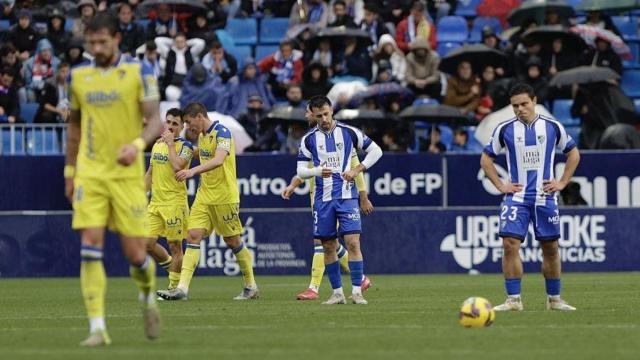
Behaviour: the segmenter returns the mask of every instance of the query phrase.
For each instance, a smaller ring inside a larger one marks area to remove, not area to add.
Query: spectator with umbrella
[[[398,47],[392,36],[388,34],[384,34],[380,39],[374,55],[373,71],[374,75],[378,73],[379,63],[384,60],[390,64],[391,68],[391,74],[398,82],[403,83],[405,79],[405,75],[407,70],[407,65],[405,55]]]
[[[440,99],[442,90],[440,73],[438,69],[439,65],[439,58],[436,52],[431,50],[428,43],[425,39],[415,39],[411,45],[411,52],[407,55],[406,62],[407,64],[405,78],[407,85],[416,96],[426,95],[431,98]]]
[[[346,4],[344,0],[337,0],[332,3],[333,15],[334,20],[327,26],[332,27],[336,27],[343,26],[351,28],[357,28],[356,24],[353,18],[347,11]]]
[[[510,13],[507,19],[512,26],[521,26],[533,20],[538,25],[546,24],[551,25],[563,24],[568,25],[568,19],[574,16],[574,11],[572,6],[563,0],[529,0],[524,2]]]
[[[456,74],[448,78],[446,94],[443,100],[443,104],[456,107],[464,116],[474,117],[480,102],[480,91],[479,80],[475,77],[471,63],[468,61],[461,61],[458,65]]]
[[[304,108],[305,106],[300,85],[296,84],[288,84],[286,92],[286,97],[288,105],[294,108]]]
[[[337,49],[336,54],[335,52],[336,60],[334,66],[334,76],[348,76],[361,78],[368,82],[372,77],[372,61],[367,50],[366,46],[355,37],[350,36],[345,38],[344,43],[344,47]]]
[[[425,13],[425,6],[423,2],[418,0],[412,4],[410,15],[403,20],[397,25],[396,32],[396,40],[398,47],[406,53],[410,52],[410,43],[419,38],[427,40],[432,49],[436,47],[436,31],[435,27]]]
[[[293,43],[288,40],[280,42],[279,50],[263,59],[258,64],[261,72],[268,75],[268,83],[271,85],[273,93],[276,97],[282,98],[286,91],[288,85],[293,84],[298,84],[301,80],[304,67],[302,59],[302,52],[293,48]]]
[[[318,44],[317,49],[308,49],[314,52],[308,51],[311,55],[305,62],[311,63],[312,62],[317,63],[321,65],[329,70],[331,74],[333,74],[334,58],[332,50],[332,45],[330,39],[326,38],[320,40]]]
[[[604,67],[608,67],[615,71],[621,75],[623,70],[622,61],[620,57],[611,47],[610,43],[605,39],[598,37],[595,41],[595,49],[591,49],[584,54],[584,58],[581,64],[587,65]]]
[[[622,36],[619,30],[612,21],[610,16],[606,14],[599,10],[591,10],[586,12],[586,17],[581,24],[592,26],[597,28],[609,30],[619,36]]]
[[[543,103],[547,100],[549,87],[548,86],[548,78],[544,75],[542,67],[542,63],[540,58],[536,56],[531,56],[526,64],[526,73],[523,75],[521,75],[519,81],[527,84],[534,88],[536,98],[538,102]]]
[[[331,87],[329,80],[328,69],[317,62],[313,62],[305,68],[303,72],[301,85],[303,96],[306,99],[319,95],[325,95],[330,91]]]

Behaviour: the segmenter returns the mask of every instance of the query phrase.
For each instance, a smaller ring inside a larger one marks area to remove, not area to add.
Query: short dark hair
[[[174,39],[178,37],[184,37],[186,40],[187,36],[184,32],[177,32],[175,36],[174,35]]]
[[[146,51],[153,51],[157,50],[157,46],[155,42],[152,40],[148,41],[145,44]]]
[[[311,98],[308,105],[310,110],[315,109],[320,109],[326,105],[327,105],[332,108],[332,104],[330,100],[326,96],[318,95]]]
[[[13,78],[17,77],[16,76],[16,72],[13,68],[9,67],[5,67],[0,70],[0,74],[5,75],[7,75]]]
[[[165,116],[170,115],[174,117],[178,117],[182,123],[184,121],[182,117],[183,115],[183,111],[178,108],[171,108],[168,110],[167,111]]]
[[[115,36],[116,33],[120,32],[118,21],[118,19],[112,15],[107,13],[99,12],[90,20],[85,30],[85,33],[94,32],[98,32],[102,30],[107,30],[111,36]]]
[[[425,10],[425,6],[424,2],[420,0],[417,0],[412,3],[410,10],[413,11],[419,11],[424,12]]]
[[[133,13],[133,7],[127,2],[123,2],[118,4],[116,9],[118,14],[119,14],[121,10],[125,7],[128,7]]]
[[[333,6],[335,7],[337,5],[341,5],[346,8],[346,2],[343,0],[336,0],[335,2],[334,0]]]
[[[536,95],[535,96],[535,91],[533,87],[525,83],[517,83],[510,89],[509,93],[509,97],[511,97],[522,94],[526,94],[532,99],[534,99]]]
[[[217,40],[213,40],[210,44],[209,48],[212,49],[218,49],[222,48],[222,44]]]
[[[0,57],[6,57],[8,54],[17,52],[15,46],[11,43],[7,43],[0,47]]]
[[[182,108],[182,117],[194,117],[200,114],[204,115],[206,118],[207,114],[207,110],[205,106],[201,103],[199,102],[192,102],[187,105],[183,110]]]

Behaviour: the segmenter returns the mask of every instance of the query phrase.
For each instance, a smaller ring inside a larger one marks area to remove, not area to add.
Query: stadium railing
[[[59,155],[64,153],[66,149],[66,124],[0,124],[0,154],[5,155]]]

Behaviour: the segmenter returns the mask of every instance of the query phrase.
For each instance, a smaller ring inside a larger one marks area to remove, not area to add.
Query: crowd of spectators
[[[473,123],[479,123],[488,114],[509,104],[508,88],[516,82],[525,82],[534,87],[539,103],[550,103],[554,100],[580,98],[581,86],[549,87],[549,80],[558,72],[582,65],[608,67],[620,74],[624,71],[622,59],[608,41],[598,38],[594,47],[574,51],[559,37],[543,43],[523,40],[522,34],[537,26],[554,24],[565,28],[577,23],[576,18],[567,18],[548,10],[544,23],[538,24],[533,19],[524,23],[507,38],[493,27],[484,27],[478,42],[504,53],[506,61],[477,68],[472,61],[461,61],[452,73],[443,72],[440,65],[444,52],[440,50],[437,26],[439,19],[454,14],[459,2],[448,0],[413,1],[409,0],[203,0],[206,11],[176,12],[167,4],[147,9],[139,0],[21,1],[3,0],[0,21],[8,21],[10,27],[3,31],[0,49],[0,122],[20,122],[20,104],[39,103],[35,121],[41,123],[63,123],[68,117],[67,84],[65,80],[71,67],[92,58],[84,49],[82,38],[87,22],[99,11],[110,11],[119,19],[122,36],[120,47],[122,53],[139,58],[153,69],[159,80],[163,100],[180,102],[201,101],[210,110],[230,115],[237,119],[254,141],[248,151],[293,152],[306,127],[298,122],[273,122],[265,116],[276,105],[305,107],[304,98],[328,93],[338,111],[349,107],[384,112],[386,120],[361,125],[387,151],[406,152],[411,149],[430,152],[467,151],[471,140],[467,128],[454,128],[452,141],[445,146],[440,140],[440,129],[434,126],[417,146],[414,138],[415,124],[401,118],[399,113],[419,98],[429,98],[433,103],[452,106]],[[225,28],[229,18],[289,17],[289,28],[275,52],[261,59],[235,57],[215,31]],[[336,39],[314,37],[318,32],[331,27],[358,29],[369,34],[369,38],[350,36]],[[594,10],[581,22],[620,34],[608,16]],[[576,117],[586,116],[583,100],[573,111]],[[478,9],[486,8],[491,0],[484,0]],[[518,7],[519,1],[512,1],[512,7]],[[472,26],[473,18],[468,18],[468,27]],[[508,24],[501,18],[503,28]]]

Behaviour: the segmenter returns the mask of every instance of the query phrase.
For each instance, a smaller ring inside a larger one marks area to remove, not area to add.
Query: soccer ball
[[[474,328],[487,327],[491,325],[495,318],[495,312],[488,300],[481,297],[471,297],[464,301],[459,313],[459,324],[468,328]]]

